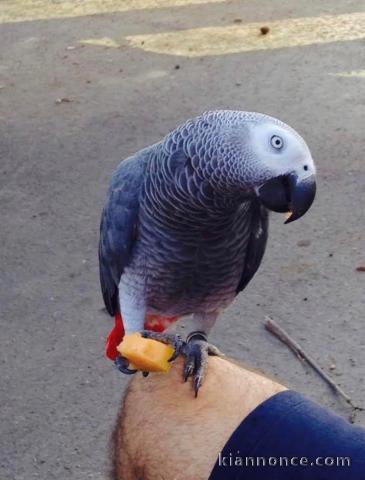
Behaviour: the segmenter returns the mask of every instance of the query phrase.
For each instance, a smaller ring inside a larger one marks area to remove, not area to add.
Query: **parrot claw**
[[[125,374],[130,375],[134,374],[138,371],[137,370],[133,370],[128,368],[129,363],[127,359],[121,356],[118,356],[115,361],[115,365],[120,372]]]
[[[165,333],[161,333],[147,330],[141,331],[141,335],[143,338],[147,338],[158,341],[171,346],[174,348],[174,353],[168,361],[171,362],[175,360],[182,352],[185,345],[185,343],[182,339],[178,334]]]
[[[199,390],[201,386],[203,381],[203,377],[199,375],[196,375],[194,378],[194,380],[193,385],[194,383],[195,398],[197,398]]]
[[[195,393],[195,397],[197,397],[199,390],[202,385],[205,375],[208,363],[208,355],[224,356],[217,347],[207,342],[206,337],[202,332],[195,332],[189,335],[183,351],[185,358],[185,365],[183,375],[185,383],[191,375],[193,378],[193,386]]]
[[[194,367],[194,365],[192,361],[188,363],[187,364],[187,360],[185,363],[183,375],[184,381],[185,382],[187,381],[189,377],[193,375]]]
[[[183,343],[176,348],[177,347],[174,347],[175,349],[174,353],[168,361],[169,362],[173,362],[181,353],[184,345],[184,341]]]
[[[180,355],[185,356],[185,361],[183,373],[183,378],[186,383],[189,377],[193,377],[193,386],[196,398],[205,376],[209,355],[224,356],[217,347],[207,342],[207,336],[202,332],[194,332],[189,335],[186,342],[177,334],[155,332],[144,329],[141,333],[142,337],[152,339],[172,346],[175,350],[172,356],[169,360],[170,363]]]

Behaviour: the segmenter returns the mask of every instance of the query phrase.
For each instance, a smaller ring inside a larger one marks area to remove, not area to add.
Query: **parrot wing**
[[[251,232],[245,257],[242,275],[236,291],[237,294],[243,290],[254,276],[261,263],[265,251],[268,235],[268,210],[255,199],[251,208],[253,209],[252,213],[250,230]]]
[[[119,312],[118,297],[118,287],[123,270],[130,260],[135,237],[139,206],[139,199],[147,164],[146,155],[140,154],[123,161],[113,176],[106,204],[102,213],[100,228],[99,255],[99,267],[101,288],[106,308],[110,315],[114,315]]]

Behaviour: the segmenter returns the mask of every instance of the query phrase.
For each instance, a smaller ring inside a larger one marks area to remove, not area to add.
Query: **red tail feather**
[[[115,326],[110,332],[107,338],[106,342],[105,353],[107,357],[111,360],[115,360],[119,354],[116,347],[120,344],[124,336],[124,329],[121,315],[119,313],[115,315]]]
[[[107,338],[106,343],[105,353],[108,358],[114,361],[119,354],[117,347],[121,342],[123,338],[125,333],[124,329],[121,315],[119,313],[115,315],[115,326],[110,332]],[[144,325],[145,329],[154,331],[158,332],[162,332],[169,326],[176,321],[180,317],[164,317],[157,315],[147,315]]]

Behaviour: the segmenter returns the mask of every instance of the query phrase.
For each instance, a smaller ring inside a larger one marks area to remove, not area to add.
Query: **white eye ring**
[[[273,135],[270,140],[272,147],[278,150],[282,149],[282,148],[284,144],[283,140],[280,136],[276,135]]]

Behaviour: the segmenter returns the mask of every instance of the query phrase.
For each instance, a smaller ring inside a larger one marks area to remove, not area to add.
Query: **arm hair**
[[[254,372],[224,358],[210,357],[206,378],[197,398],[194,397],[191,381],[184,383],[182,377],[182,359],[177,359],[168,374],[151,374],[146,379],[137,374],[130,383],[121,406],[112,440],[113,469],[111,479],[119,480],[207,480],[219,453],[235,429],[254,408],[273,395],[287,388],[260,373]]]

